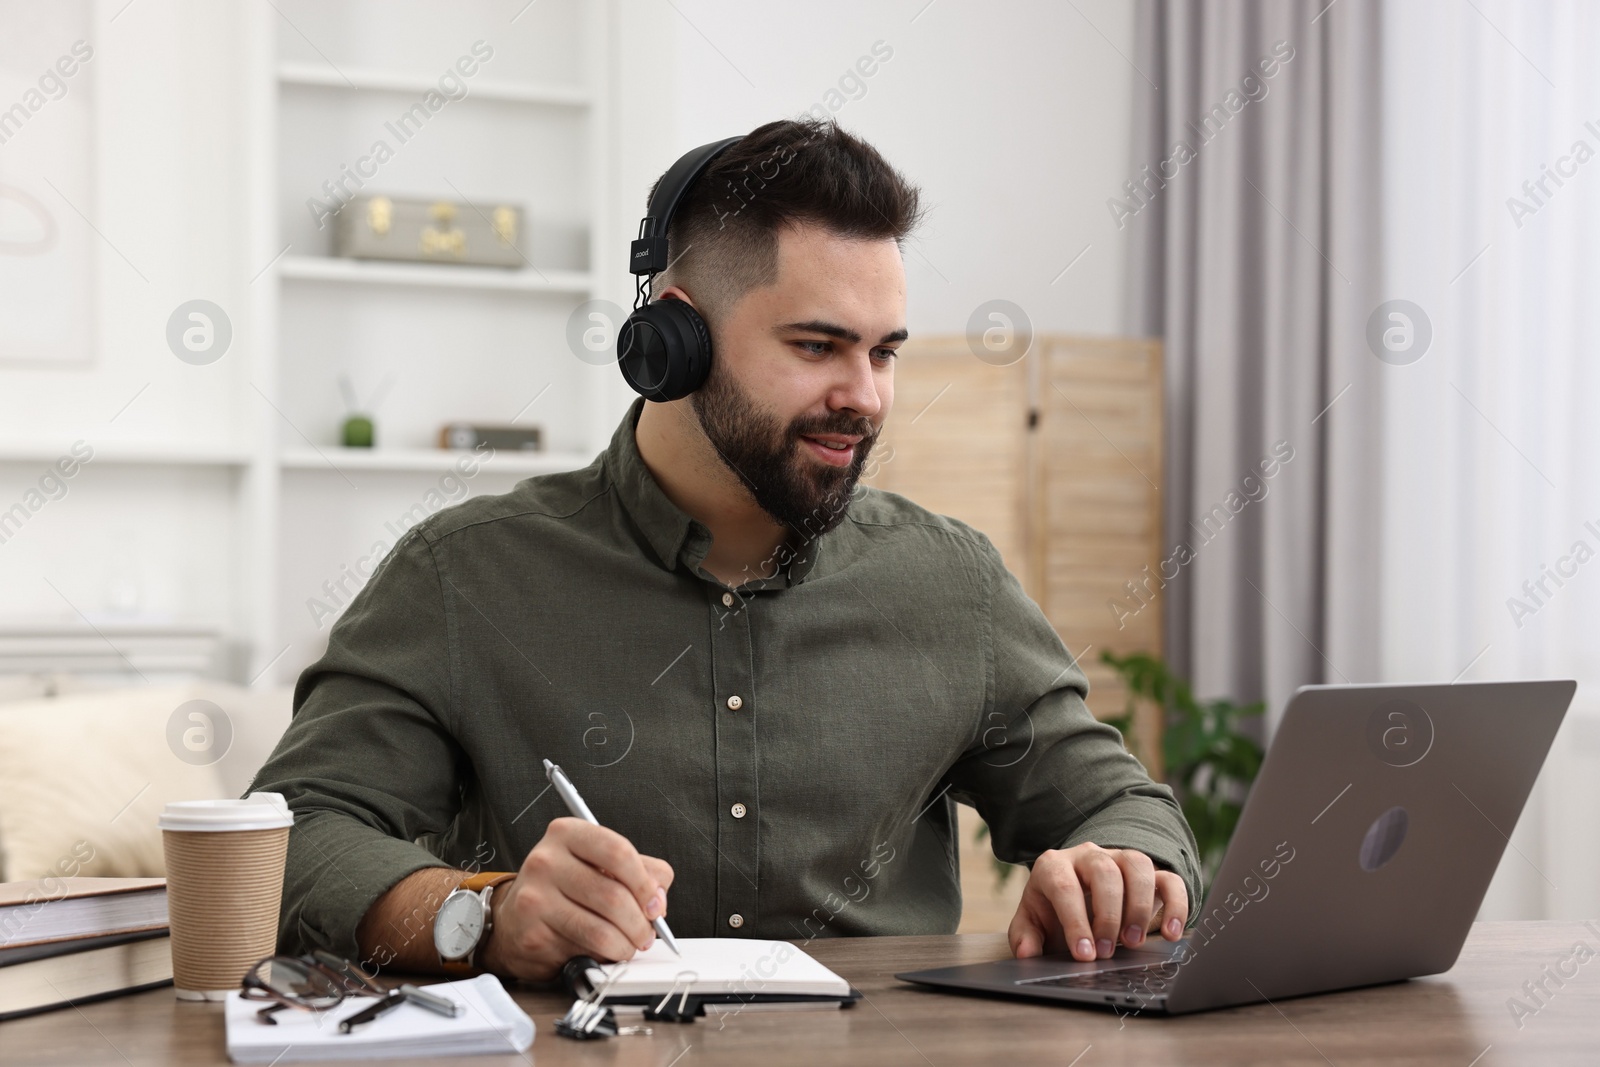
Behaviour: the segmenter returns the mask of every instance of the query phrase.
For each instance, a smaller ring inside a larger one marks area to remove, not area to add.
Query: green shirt
[[[953,933],[961,915],[955,802],[973,804],[990,826],[996,855],[1015,863],[1083,842],[1140,850],[1185,879],[1194,911],[1201,890],[1194,839],[1174,799],[1085,707],[1086,677],[982,533],[891,493],[860,487],[842,523],[775,559],[771,575],[731,590],[702,568],[711,533],[668,500],[641,459],[634,440],[637,401],[602,454],[584,470],[525,479],[507,494],[474,498],[422,520],[399,541],[331,630],[327,652],[298,679],[292,723],[251,788],[283,792],[294,812],[281,916],[281,949],[321,947],[355,959],[357,924],[378,895],[407,875],[428,865],[515,871],[552,819],[568,814],[541,771],[544,758],[563,766],[600,821],[675,868],[668,915],[676,935],[806,939],[812,936]]]

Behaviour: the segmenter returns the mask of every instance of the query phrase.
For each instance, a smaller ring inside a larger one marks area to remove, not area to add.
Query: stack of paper
[[[420,987],[465,1005],[467,1010],[450,1019],[408,1002],[348,1034],[339,1032],[338,1023],[373,1003],[374,997],[351,997],[323,1013],[289,1008],[274,1013],[278,1025],[263,1024],[256,1015],[265,1002],[245,999],[237,991],[229,994],[226,1005],[227,1052],[232,1062],[246,1064],[413,1057],[437,1057],[484,1053],[522,1053],[532,1045],[536,1025],[515,1003],[494,975],[482,975],[472,979]]]

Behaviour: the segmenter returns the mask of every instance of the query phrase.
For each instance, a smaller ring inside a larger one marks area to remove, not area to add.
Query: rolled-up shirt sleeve
[[[301,952],[320,947],[352,960],[358,957],[356,929],[369,907],[382,893],[416,869],[446,865],[417,840],[446,830],[459,808],[463,754],[451,734],[452,684],[443,581],[428,541],[415,528],[401,539],[331,629],[326,653],[302,673],[295,690],[291,724],[250,788],[283,793],[293,812],[279,929],[279,951]]]
[[[1088,681],[1046,618],[984,539],[992,570],[988,602],[990,639],[988,697],[974,740],[948,774],[953,797],[975,806],[989,827],[994,854],[1008,862],[1031,865],[1041,852],[1091,842],[1106,848],[1133,849],[1148,855],[1157,867],[1180,874],[1189,892],[1191,916],[1198,912],[1202,889],[1195,839],[1171,788],[1152,780],[1141,763],[1128,752],[1117,729],[1096,719],[1086,705]]]

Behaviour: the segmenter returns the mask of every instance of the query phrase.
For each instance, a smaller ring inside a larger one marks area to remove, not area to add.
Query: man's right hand
[[[493,923],[480,963],[494,973],[536,980],[552,980],[569,957],[588,954],[602,961],[624,960],[649,947],[655,938],[652,921],[666,912],[666,894],[675,872],[665,861],[640,854],[623,835],[573,817],[553,819],[544,835],[523,861],[515,879],[498,887],[492,897]]]

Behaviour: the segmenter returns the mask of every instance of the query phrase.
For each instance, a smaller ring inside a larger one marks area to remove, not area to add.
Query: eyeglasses
[[[243,977],[240,994],[244,999],[273,1001],[257,1013],[259,1021],[276,1025],[274,1013],[286,1008],[320,1011],[333,1007],[350,995],[384,995],[388,992],[357,966],[325,951],[318,950],[308,956],[276,956],[261,960]]]

